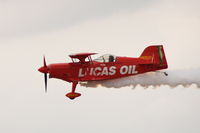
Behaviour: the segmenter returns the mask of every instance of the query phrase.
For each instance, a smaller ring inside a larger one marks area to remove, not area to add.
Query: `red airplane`
[[[157,45],[153,46],[150,46],[146,48],[143,52],[140,57],[136,58],[128,57],[122,57],[116,56],[109,54],[103,55],[96,59],[92,60],[91,55],[97,54],[95,53],[84,53],[72,54],[68,56],[72,59],[72,62],[68,63],[61,63],[46,65],[45,56],[43,60],[44,65],[38,69],[41,73],[44,73],[45,85],[45,90],[47,93],[47,74],[49,74],[49,78],[55,78],[63,80],[68,82],[72,82],[72,91],[66,95],[68,98],[73,99],[77,97],[81,96],[81,94],[76,92],[75,91],[78,82],[89,81],[93,81],[113,79],[118,78],[130,76],[144,73],[168,68],[167,61],[165,55],[164,50],[162,45]],[[163,73],[166,75],[167,77],[167,73]]]

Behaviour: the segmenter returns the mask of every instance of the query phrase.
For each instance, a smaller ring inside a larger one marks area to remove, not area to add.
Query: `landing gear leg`
[[[67,94],[66,93],[66,97],[70,98],[72,100],[76,98],[77,97],[81,96],[81,94],[80,93],[76,93],[75,90],[78,83],[79,82],[76,81],[72,82],[72,92],[71,92]]]
[[[79,83],[76,81],[72,83],[72,91],[74,94],[77,84]]]

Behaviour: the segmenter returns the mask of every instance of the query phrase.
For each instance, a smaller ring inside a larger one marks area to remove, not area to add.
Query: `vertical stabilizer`
[[[166,57],[164,51],[163,45],[152,45],[154,46],[150,46],[146,48],[145,49],[141,55],[140,58],[145,59],[151,60],[152,64],[157,64],[163,67],[163,68],[167,68],[168,67]]]

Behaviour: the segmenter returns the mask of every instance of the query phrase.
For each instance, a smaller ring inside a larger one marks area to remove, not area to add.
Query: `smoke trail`
[[[156,88],[162,85],[167,85],[173,88],[179,85],[181,85],[185,87],[187,87],[193,84],[196,84],[197,87],[200,88],[200,69],[187,69],[185,70],[175,70],[167,71],[168,75],[169,76],[165,76],[164,73],[160,72],[151,72],[143,74],[127,77],[123,78],[113,79],[111,80],[95,81],[84,82],[80,83],[82,86],[89,87],[96,87],[101,86],[111,88],[119,88],[123,87],[130,86],[134,88],[138,85],[148,88],[148,87],[152,86]]]

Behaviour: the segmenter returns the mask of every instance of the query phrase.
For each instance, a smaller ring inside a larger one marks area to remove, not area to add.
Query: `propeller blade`
[[[45,56],[43,56],[43,61],[44,67],[47,67],[46,63]]]
[[[44,73],[45,86],[45,91],[47,94],[47,73]],[[47,68],[45,56],[43,56],[43,60],[44,68],[48,69]]]
[[[44,74],[45,84],[45,91],[47,94],[47,73]]]

